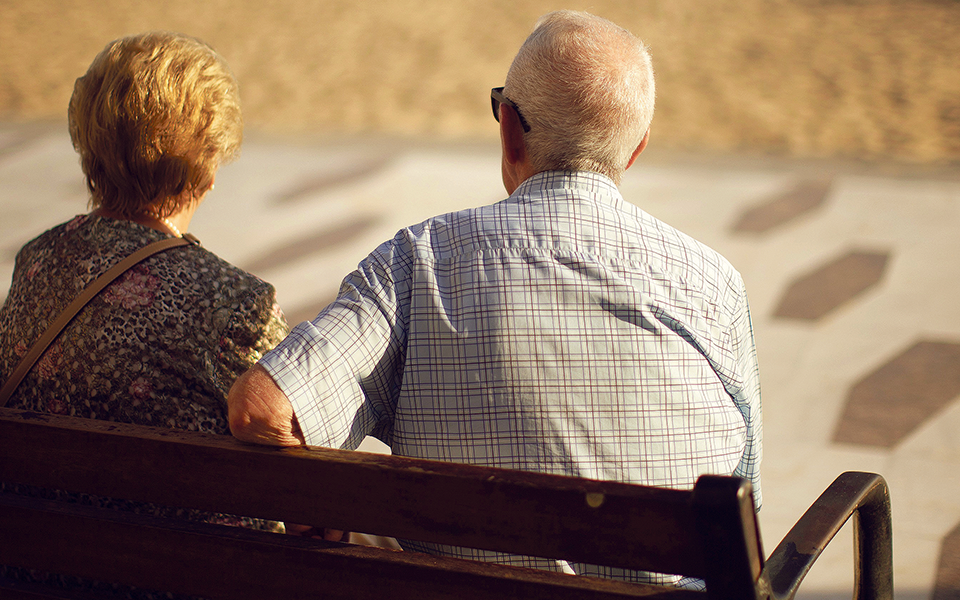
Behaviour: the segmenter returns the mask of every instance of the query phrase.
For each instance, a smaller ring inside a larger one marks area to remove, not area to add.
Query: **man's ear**
[[[518,115],[513,108],[504,104],[500,104],[500,125],[503,154],[506,161],[511,164],[517,164],[526,161],[527,157],[523,128]]]
[[[650,132],[649,127],[641,141],[631,156],[625,169],[629,168],[633,165],[636,160],[646,147],[649,139]]]

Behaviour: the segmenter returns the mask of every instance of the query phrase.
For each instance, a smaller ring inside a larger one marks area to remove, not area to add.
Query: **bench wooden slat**
[[[608,600],[656,595],[674,600],[701,599],[701,593],[482,563],[450,559],[440,560],[426,555],[320,541],[224,526],[164,519],[0,494],[0,531],[4,531],[4,543],[0,545],[0,564],[24,565],[152,589],[160,589],[215,598],[262,600],[268,598],[419,599],[428,598],[459,600],[503,598]],[[30,542],[38,536],[57,541],[52,547],[39,548]]]
[[[591,563],[704,577],[709,569],[699,559],[699,540],[688,492],[515,471],[317,448],[274,449],[243,444],[228,436],[203,435],[0,408],[0,480],[142,500],[166,504],[436,542]],[[337,486],[337,494],[328,493],[330,486]]]
[[[0,599],[5,600],[122,600],[103,594],[89,594],[51,588],[40,584],[9,581],[0,579]]]

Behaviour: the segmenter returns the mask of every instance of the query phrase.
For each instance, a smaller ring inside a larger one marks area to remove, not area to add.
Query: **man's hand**
[[[286,396],[263,367],[256,365],[237,379],[228,394],[228,415],[230,430],[235,437],[244,441],[261,444],[279,446],[290,446],[303,445],[305,441],[296,421],[292,406]]]

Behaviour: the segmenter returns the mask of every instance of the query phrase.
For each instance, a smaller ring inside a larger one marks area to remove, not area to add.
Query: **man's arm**
[[[263,367],[256,365],[236,380],[229,393],[228,400],[229,427],[234,436],[241,440],[254,443],[279,446],[294,446],[304,444],[304,438],[296,421],[292,406],[287,397]],[[289,523],[285,523],[286,533],[307,537],[337,541],[345,541],[349,539],[349,533],[339,530]]]
[[[263,367],[256,365],[238,378],[230,390],[228,397],[228,414],[230,430],[235,437],[244,441],[261,444],[279,446],[290,446],[303,445],[305,441],[295,417],[292,405],[286,396]]]

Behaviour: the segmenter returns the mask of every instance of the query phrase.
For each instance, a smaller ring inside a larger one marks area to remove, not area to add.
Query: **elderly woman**
[[[19,251],[10,292],[0,312],[0,382],[8,380],[22,357],[63,309],[104,271],[147,244],[186,232],[194,212],[213,189],[218,166],[237,156],[243,135],[237,83],[221,57],[205,43],[182,35],[154,31],[110,42],[76,83],[68,113],[70,135],[81,160],[93,210],[41,234]],[[130,269],[92,299],[34,365],[9,399],[8,407],[97,419],[227,434],[226,395],[233,381],[289,332],[270,285],[228,263],[195,243],[159,252]],[[273,524],[192,512],[191,518],[271,528]],[[174,508],[148,507],[156,515],[183,516],[185,511]],[[60,498],[66,494],[44,491]]]

